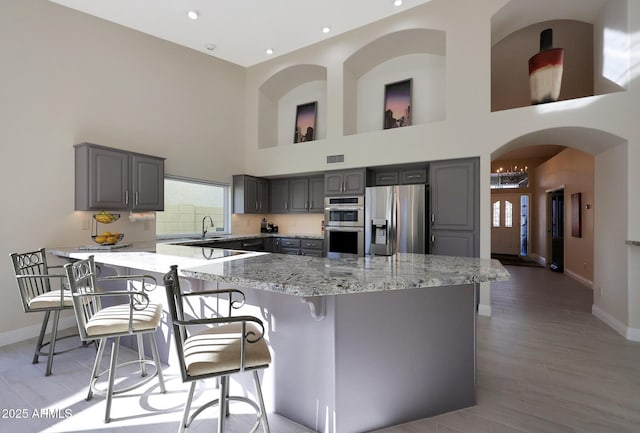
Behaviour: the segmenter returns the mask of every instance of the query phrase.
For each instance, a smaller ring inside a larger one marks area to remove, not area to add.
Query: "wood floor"
[[[640,433],[640,343],[629,342],[591,315],[592,291],[567,277],[541,268],[508,266],[512,279],[492,285],[492,317],[478,317],[478,402],[477,406],[427,419],[384,429],[377,433],[568,433]],[[56,357],[53,376],[45,378],[43,374],[45,363],[31,365],[32,341],[0,347],[0,432],[106,432],[175,433],[186,391],[179,377],[170,371],[166,372],[168,395],[160,395],[154,382],[139,392],[134,391],[114,399],[112,412],[114,422],[103,424],[104,399],[100,397],[85,402],[87,380],[95,352],[89,347]],[[271,413],[270,420],[272,433],[302,433],[310,430]],[[246,432],[249,415],[238,413],[229,418],[229,433]],[[191,427],[191,433],[216,431],[212,411]],[[200,389],[199,397],[211,391]],[[125,356],[135,355],[123,349]]]

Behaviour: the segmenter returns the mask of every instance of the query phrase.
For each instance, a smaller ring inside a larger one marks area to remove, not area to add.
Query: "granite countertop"
[[[166,273],[173,264],[178,265],[181,276],[202,280],[234,284],[241,286],[305,297],[335,295],[456,285],[509,279],[509,273],[497,260],[487,259],[400,253],[390,257],[380,256],[334,259],[295,255],[274,254],[258,252],[246,252],[242,253],[214,248],[181,246],[157,242],[152,250],[151,245],[142,244],[111,252],[89,251],[60,248],[47,249],[49,253],[62,257],[82,259],[94,254],[96,262],[108,265],[136,269],[149,272]]]

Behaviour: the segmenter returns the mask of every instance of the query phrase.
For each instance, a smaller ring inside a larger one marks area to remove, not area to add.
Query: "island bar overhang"
[[[182,247],[178,248],[157,248],[164,254],[142,253],[101,253],[95,255],[96,261],[114,269],[119,273],[164,272],[163,265],[173,260],[180,266],[181,278],[194,290],[233,286],[242,289],[247,297],[246,312],[263,318],[274,361],[262,379],[268,408],[315,431],[330,433],[353,433],[373,430],[475,405],[476,396],[475,295],[474,282],[507,279],[508,274],[500,264],[492,260],[418,255],[405,255],[339,260],[269,254],[239,256],[232,259],[194,261],[185,248],[195,249],[201,258],[200,248]],[[59,254],[74,259],[86,257],[88,252],[66,252]],[[173,349],[167,347],[159,349],[171,361]],[[172,341],[163,335],[170,331],[163,328],[161,341]],[[166,301],[156,292],[156,303]],[[311,311],[308,300],[315,300]]]

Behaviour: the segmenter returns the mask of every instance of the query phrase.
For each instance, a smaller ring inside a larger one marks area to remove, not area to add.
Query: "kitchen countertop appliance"
[[[412,253],[425,254],[429,253],[428,232],[428,225],[426,221],[428,197],[428,189],[423,183],[416,185],[403,185],[367,187],[365,197],[365,254],[390,256],[396,253]]]

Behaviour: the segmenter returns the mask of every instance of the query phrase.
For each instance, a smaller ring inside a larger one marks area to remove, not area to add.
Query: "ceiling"
[[[49,0],[56,3],[142,32],[246,67],[254,65],[272,58],[313,44],[334,36],[407,10],[432,0],[403,0],[402,5],[396,7],[393,0],[232,0],[227,2],[206,0]],[[188,19],[187,11],[197,11],[199,16],[197,20]],[[327,25],[332,30],[325,34],[321,30]],[[274,49],[272,56],[265,53],[268,48]]]

